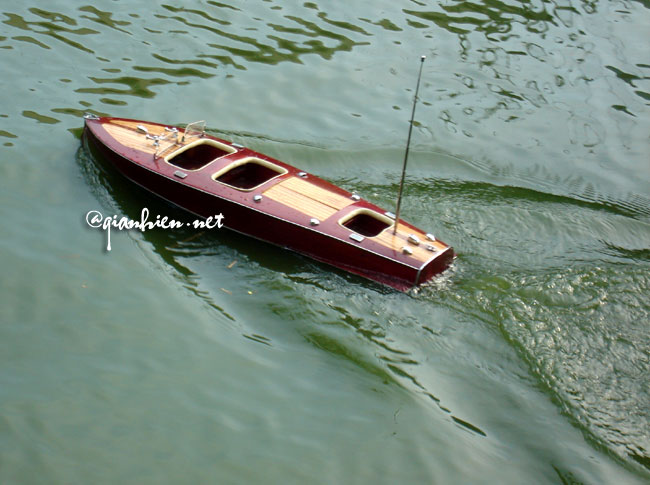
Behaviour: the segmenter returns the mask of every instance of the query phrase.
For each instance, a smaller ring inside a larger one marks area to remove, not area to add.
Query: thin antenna
[[[401,202],[405,177],[410,145],[415,112],[418,96],[420,82],[422,71],[422,67],[426,56],[422,55],[421,58],[421,62],[419,71],[411,116],[405,153],[401,178],[396,211],[394,231],[396,235],[399,219]]]

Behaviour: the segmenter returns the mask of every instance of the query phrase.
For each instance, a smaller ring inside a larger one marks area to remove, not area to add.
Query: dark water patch
[[[338,338],[333,338],[323,333],[313,333],[305,336],[306,340],[317,347],[329,353],[340,357],[352,363],[370,374],[377,376],[384,383],[394,382],[394,378],[381,367],[376,365],[372,360],[368,360],[366,356],[362,354],[357,354],[350,346],[346,345]]]
[[[318,12],[318,18],[322,20],[326,23],[341,29],[350,31],[361,34],[366,36],[370,36],[370,34],[362,28],[356,25],[349,22],[333,20],[329,18],[327,13],[323,12]]]
[[[107,98],[100,98],[99,101],[103,104],[105,104],[115,106],[126,106],[128,103],[124,101],[115,99]]]
[[[62,22],[68,25],[74,26],[78,23],[72,18],[63,14],[44,10],[35,7],[29,9],[30,12],[36,15],[49,20],[53,22]]]
[[[650,453],[648,450],[642,449],[643,454],[633,453],[633,452],[628,454],[629,457],[650,471]],[[650,8],[650,5],[647,7]]]
[[[134,66],[132,70],[136,71],[149,73],[152,72],[163,74],[172,77],[196,77],[205,79],[210,78],[214,76],[214,74],[201,71],[197,69],[186,67],[175,69],[156,67]]]
[[[441,179],[428,179],[423,182],[410,182],[408,186],[409,193],[416,195],[423,195],[432,190],[438,192],[468,200],[476,199],[485,202],[509,203],[516,205],[526,202],[533,204],[548,203],[562,205],[567,204],[573,206],[597,211],[601,211],[633,218],[644,218],[650,215],[650,200],[638,195],[633,195],[628,199],[615,200],[609,199],[594,193],[582,193],[577,198],[570,196],[579,194],[561,195],[540,191],[529,188],[506,185],[502,186],[486,183],[476,182],[453,181]]]
[[[30,36],[15,36],[11,39],[16,40],[22,42],[26,42],[31,43],[45,49],[52,49],[47,45]]]
[[[639,81],[643,78],[634,74],[628,73],[621,70],[615,67],[611,66],[605,66],[605,68],[613,72],[616,76],[618,78],[627,84],[636,89],[635,81]]]
[[[553,468],[557,474],[558,478],[559,478],[562,485],[585,485],[585,483],[577,478],[573,472],[569,471],[563,470],[553,465]]]
[[[367,44],[363,42],[356,42],[339,33],[335,33],[331,27],[363,35],[370,35],[357,26],[348,22],[330,19],[326,12],[319,12],[315,18],[329,27],[322,27],[316,22],[301,17],[287,16],[282,18],[283,23],[277,23],[275,15],[265,21],[266,27],[283,36],[269,35],[262,37],[252,37],[248,35],[241,35],[233,31],[220,28],[231,23],[201,11],[182,9],[165,5],[166,10],[176,13],[181,12],[185,15],[167,16],[158,13],[157,18],[177,21],[192,29],[203,29],[221,38],[226,39],[232,43],[210,42],[206,44],[215,49],[226,51],[227,54],[201,54],[208,57],[219,60],[228,64],[243,67],[236,59],[242,59],[249,62],[257,62],[274,65],[285,61],[300,63],[301,56],[314,53],[329,59],[338,51],[350,51],[354,46]],[[192,22],[187,17],[188,13],[209,22],[208,24]],[[339,43],[334,47],[326,45],[324,41],[318,39],[330,39]],[[276,45],[269,45],[268,40],[274,41]],[[300,41],[291,37],[303,37]],[[246,49],[246,44],[252,48]],[[286,24],[287,19],[291,24]]]
[[[168,5],[162,5],[163,8],[173,13],[181,13],[184,15],[190,14],[195,15],[201,17],[210,22],[218,24],[224,26],[230,25],[230,22],[210,15],[206,12],[202,10],[190,9],[183,7],[176,7]],[[173,19],[183,21],[183,17],[179,16]],[[197,25],[186,24],[195,27]],[[212,32],[218,33],[219,31],[215,30]]]
[[[270,340],[266,337],[260,335],[254,334],[248,335],[244,334],[243,337],[255,342],[272,347],[272,344]]]
[[[153,78],[147,79],[130,76],[122,76],[114,78],[107,78],[89,77],[93,82],[100,85],[109,84],[122,84],[126,86],[126,89],[108,88],[101,87],[99,88],[78,88],[75,92],[82,93],[108,95],[121,95],[134,96],[144,98],[152,98],[156,96],[156,92],[150,88],[170,84],[171,81],[160,78]]]
[[[58,119],[37,113],[37,112],[27,110],[23,111],[22,115],[27,118],[34,119],[40,123],[49,124],[55,124],[61,122]]]
[[[485,437],[487,436],[485,432],[479,428],[474,425],[455,416],[451,416],[452,420],[464,428],[468,430],[481,436]]]
[[[108,116],[107,114],[102,112],[85,109],[69,108],[53,108],[50,112],[57,113],[67,115],[73,117],[74,121],[79,125],[83,125],[83,115],[88,112],[92,112],[98,116]],[[79,103],[87,108],[91,105],[88,103]]]
[[[622,105],[612,105],[612,108],[616,110],[624,113],[633,117],[637,117],[633,113],[629,111],[627,107]]]
[[[629,261],[650,262],[650,248],[631,249],[617,246],[609,243],[605,243],[607,252],[612,255],[620,258],[624,260]],[[639,241],[640,245],[645,241]],[[650,242],[646,241],[646,244],[650,244]]]
[[[165,63],[173,65],[197,65],[213,69],[217,68],[218,64],[214,63],[201,59],[191,59],[187,60],[181,59],[172,59],[155,53],[151,56]]]
[[[388,31],[399,32],[404,30],[398,26],[388,19],[382,19],[377,21],[373,21],[369,19],[365,18],[360,18],[359,20],[375,25],[379,26]]]
[[[131,22],[124,20],[117,20],[113,18],[113,12],[106,11],[102,11],[93,6],[84,6],[79,8],[79,11],[86,12],[94,15],[95,16],[81,15],[80,17],[100,24],[128,35],[131,35],[129,31],[122,28],[131,25]]]
[[[507,3],[495,0],[479,4],[471,2],[459,2],[452,5],[440,5],[441,11],[427,11],[403,10],[408,15],[432,22],[438,26],[454,34],[466,34],[473,31],[484,32],[486,36],[497,33],[502,34],[509,32],[513,23],[523,23],[529,32],[542,33],[547,30],[546,23],[555,24],[552,14],[544,10],[540,11],[533,10],[529,4],[523,4],[511,5]]]
[[[221,8],[232,9],[230,10],[236,11],[240,11],[242,10],[234,6],[217,2],[213,0],[208,0],[207,3],[208,4]]]

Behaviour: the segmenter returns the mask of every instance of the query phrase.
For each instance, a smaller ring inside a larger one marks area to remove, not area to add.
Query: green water
[[[0,483],[441,483],[566,483],[597,484],[647,483],[650,478],[650,57],[650,6],[647,1],[405,1],[312,2],[180,0],[168,3],[84,0],[0,1],[0,262]],[[388,208],[393,207],[419,61],[426,54],[402,216],[454,246],[459,256],[452,270],[426,288],[405,295],[226,231],[112,232],[112,252],[105,252],[106,235],[84,223],[88,210],[137,218],[144,206],[154,214],[188,218],[101,167],[83,150],[79,135],[84,111],[177,124],[206,118],[211,132],[299,166]]]

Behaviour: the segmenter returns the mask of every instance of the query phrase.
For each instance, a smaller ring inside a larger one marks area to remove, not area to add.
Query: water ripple
[[[37,16],[50,21],[26,21],[22,16],[11,13],[3,13],[8,18],[2,23],[18,29],[30,31],[60,41],[73,48],[92,54],[94,52],[82,44],[69,38],[64,34],[81,35],[98,35],[99,31],[84,27],[73,29],[62,26],[61,23],[72,26],[76,26],[77,22],[72,18],[64,15],[35,8],[32,8],[28,11]],[[45,46],[45,43],[33,39],[36,44],[40,46]]]
[[[112,19],[114,13],[106,11],[102,11],[93,6],[85,6],[79,8],[79,11],[86,12],[93,14],[95,16],[84,15],[80,15],[80,17],[109,27],[127,35],[131,35],[129,31],[122,28],[131,25],[130,21]]]
[[[473,438],[494,437],[489,424],[463,410],[441,383],[436,369],[454,369],[453,364],[435,361],[448,354],[467,367],[480,367],[480,357],[502,361],[499,353],[451,335],[466,317],[472,330],[488,329],[517,353],[533,380],[595,447],[648,468],[647,392],[648,359],[648,248],[650,211],[647,132],[650,72],[646,45],[648,2],[505,0],[395,3],[383,0],[342,5],[317,0],[291,6],[276,1],[248,2],[245,8],[211,0],[152,5],[116,1],[110,11],[91,5],[56,1],[41,9],[15,2],[4,7],[0,24],[0,56],[5,74],[0,132],[3,151],[24,150],[34,168],[51,162],[34,140],[52,140],[48,155],[74,143],[65,130],[78,134],[83,111],[178,122],[210,112],[213,131],[318,173],[349,189],[357,189],[384,206],[393,204],[419,53],[427,54],[415,127],[405,214],[420,227],[432,227],[459,250],[453,271],[420,292],[400,296],[331,269],[234,236],[197,236],[193,233],[154,233],[132,238],[159,273],[173,272],[179,283],[216,320],[250,344],[281,352],[295,336],[326,354],[421,398],[448,422],[472,432]],[[84,185],[102,205],[136,218],[141,206],[153,203],[88,168],[93,162],[80,156]],[[42,193],[36,169],[20,180],[27,192]],[[47,187],[74,182],[74,174],[63,168],[50,173],[61,178]],[[263,326],[266,317],[287,323],[286,334]],[[561,479],[572,475],[556,467]]]

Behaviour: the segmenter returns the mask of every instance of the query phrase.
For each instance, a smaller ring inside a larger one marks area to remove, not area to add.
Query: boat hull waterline
[[[398,221],[396,234],[394,216],[375,205],[314,175],[237,144],[206,134],[203,127],[182,129],[151,122],[121,118],[86,116],[83,136],[94,154],[116,168],[125,177],[158,196],[202,218],[223,214],[224,227],[297,252],[317,260],[402,291],[421,285],[448,268],[454,257],[453,249],[433,236],[402,220]]]

